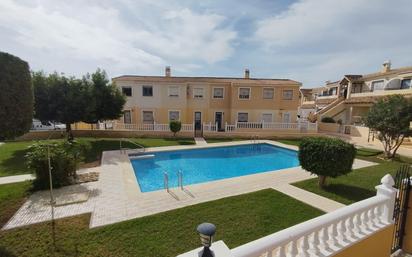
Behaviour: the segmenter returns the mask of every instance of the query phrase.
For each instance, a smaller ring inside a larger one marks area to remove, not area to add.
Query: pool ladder
[[[183,185],[183,173],[180,169],[178,172],[177,170],[178,184],[178,188],[179,186],[181,190],[184,190]],[[164,175],[164,187],[167,192],[169,192],[169,177],[167,172],[165,170]]]
[[[259,142],[259,136],[257,135],[252,135],[250,139],[251,140],[253,144],[258,144]]]

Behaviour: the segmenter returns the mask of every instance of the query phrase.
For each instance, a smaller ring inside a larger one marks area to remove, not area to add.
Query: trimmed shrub
[[[325,185],[326,177],[337,177],[351,172],[354,159],[356,154],[356,150],[353,144],[347,143],[340,139],[320,137],[318,138],[304,138],[300,144],[298,156],[302,168],[314,174],[318,175],[319,179],[319,186],[322,187]]]
[[[330,117],[323,117],[321,120],[321,122],[328,123],[336,123],[334,119]]]
[[[170,129],[174,134],[175,137],[177,132],[178,133],[181,129],[181,122],[179,121],[170,121],[169,126]]]
[[[0,141],[6,139],[11,139],[20,136],[29,131],[32,124],[33,112],[33,95],[31,78],[28,63],[15,56],[0,51]]]
[[[85,150],[76,143],[76,142],[51,143],[48,145],[44,143],[37,143],[31,146],[29,151],[26,155],[27,164],[30,169],[35,173],[36,177],[33,184],[35,189],[48,189],[49,187],[48,153],[48,148],[49,146],[51,168],[53,187],[56,188],[70,184],[74,181],[76,174],[75,172],[80,161],[81,151]]]

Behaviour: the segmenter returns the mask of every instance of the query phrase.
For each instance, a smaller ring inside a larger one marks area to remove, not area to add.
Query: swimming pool
[[[205,182],[277,170],[299,166],[299,162],[297,156],[298,152],[264,143],[266,144],[252,144],[184,150],[169,151],[145,153],[148,158],[134,159],[130,159],[139,185],[142,192],[147,192],[164,189],[164,172],[168,172],[169,182],[169,187],[178,187],[178,177],[177,172],[180,170],[183,174],[183,182],[184,186]]]

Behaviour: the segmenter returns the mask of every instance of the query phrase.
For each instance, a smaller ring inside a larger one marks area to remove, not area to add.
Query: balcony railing
[[[348,248],[355,244],[379,231],[392,225],[395,200],[397,190],[393,187],[394,183],[393,179],[389,174],[381,179],[381,185],[376,187],[377,191],[376,196],[367,199],[342,208],[275,233],[245,244],[230,250],[230,254],[224,256],[241,257],[257,257],[264,256],[273,257],[278,256],[282,257],[286,256],[290,257],[305,256],[322,256],[326,257],[333,256],[344,249]],[[219,256],[218,251],[214,255]]]

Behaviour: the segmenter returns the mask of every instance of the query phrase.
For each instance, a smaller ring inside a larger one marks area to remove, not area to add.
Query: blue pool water
[[[170,151],[150,153],[155,155],[153,158],[140,159],[132,159],[131,162],[141,190],[142,192],[146,192],[164,189],[164,172],[167,171],[169,178],[169,187],[177,187],[177,173],[180,169],[183,174],[183,184],[187,185],[217,180],[282,169],[299,166],[299,162],[297,156],[297,152],[267,144],[250,144],[245,145],[222,147],[218,147],[199,149]]]

